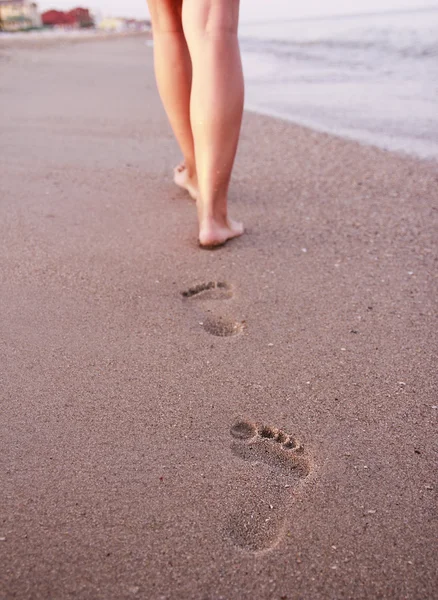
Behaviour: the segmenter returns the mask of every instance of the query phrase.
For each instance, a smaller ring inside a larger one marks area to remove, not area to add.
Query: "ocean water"
[[[267,20],[257,23],[240,25],[240,38],[246,88],[246,109],[277,116],[323,131],[354,139],[369,144],[426,158],[438,159],[438,6],[432,9],[353,16],[314,18],[285,21]]]

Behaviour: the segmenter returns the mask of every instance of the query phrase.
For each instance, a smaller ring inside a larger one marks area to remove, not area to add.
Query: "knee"
[[[173,0],[157,0],[149,4],[151,16],[153,32],[155,34],[161,34],[182,33],[183,31],[181,17],[181,7],[180,3]]]
[[[237,36],[239,12],[239,0],[184,0],[182,18],[185,34],[197,37],[224,37]]]

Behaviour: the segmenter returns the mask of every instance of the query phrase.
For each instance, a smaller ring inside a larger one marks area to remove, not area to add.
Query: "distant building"
[[[55,10],[49,10],[41,14],[43,26],[52,27],[58,26],[67,27],[76,27],[76,20],[73,15],[69,16],[66,12]]]
[[[38,28],[42,26],[41,18],[39,14],[37,4],[28,0],[0,0],[0,30],[9,31],[28,30],[26,29]]]
[[[78,7],[69,11],[67,14],[74,17],[77,24],[81,27],[94,27],[94,22],[89,10],[89,9]]]
[[[104,31],[109,32],[118,32],[141,31],[146,31],[150,30],[150,22],[144,20],[142,21],[134,19],[120,18],[108,17],[101,20],[98,25],[98,28]]]
[[[129,31],[137,31],[142,32],[151,30],[151,26],[150,22],[146,20],[130,19],[126,19],[126,26]]]
[[[104,31],[109,32],[121,32],[127,30],[126,23],[126,19],[121,18],[108,17],[99,22],[98,28]]]
[[[42,14],[42,21],[44,26],[51,27],[72,28],[93,27],[94,25],[93,19],[90,13],[89,9],[78,7],[67,12],[52,10],[47,11]]]

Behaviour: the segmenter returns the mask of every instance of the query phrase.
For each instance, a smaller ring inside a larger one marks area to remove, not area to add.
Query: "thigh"
[[[147,2],[151,18],[153,30],[159,32],[182,31],[182,26],[181,20],[182,18],[182,4],[183,0],[147,0]]]

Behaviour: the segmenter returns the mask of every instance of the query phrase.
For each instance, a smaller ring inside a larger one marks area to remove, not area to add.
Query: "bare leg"
[[[192,62],[193,73],[190,106],[190,119],[193,134],[199,190],[198,207],[200,244],[206,246],[219,245],[243,233],[243,226],[229,219],[227,211],[228,189],[239,137],[243,110],[243,78],[237,34],[239,7],[239,0],[184,0],[182,7],[182,22]]]
[[[157,83],[159,92],[170,123],[184,158],[184,162],[175,169],[174,176],[175,182],[189,191],[193,198],[197,196],[196,170],[193,139],[190,121],[190,97],[192,81],[192,67],[191,60],[181,23],[182,0],[148,0],[148,4],[153,26],[154,48],[154,60]]]

